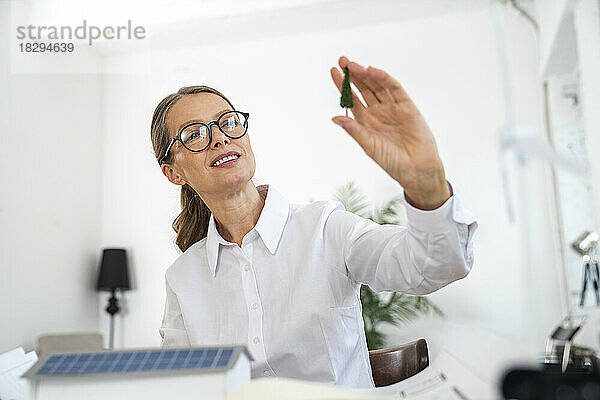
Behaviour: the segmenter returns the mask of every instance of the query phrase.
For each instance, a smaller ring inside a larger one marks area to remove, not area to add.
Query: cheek
[[[252,148],[250,144],[250,142],[247,135],[242,139],[244,140],[242,144],[242,146],[248,158],[253,160],[254,158],[254,156]]]
[[[251,168],[253,172],[255,170],[256,164],[253,152],[251,148],[249,147],[246,152],[247,163]]]
[[[202,176],[207,174],[208,172],[206,168],[206,155],[203,153],[194,153],[188,151],[187,153],[182,155],[180,160],[180,164],[182,168],[187,176]]]

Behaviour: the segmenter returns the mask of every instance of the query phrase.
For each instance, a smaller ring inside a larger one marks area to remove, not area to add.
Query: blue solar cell
[[[105,373],[120,373],[182,369],[211,368],[222,368],[228,365],[234,353],[234,348],[217,348],[215,349],[165,350],[145,351],[68,354],[61,354],[51,355],[37,371],[37,375],[74,375]]]

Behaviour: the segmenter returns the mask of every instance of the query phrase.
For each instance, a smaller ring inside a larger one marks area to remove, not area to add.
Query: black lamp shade
[[[97,291],[110,291],[118,289],[125,290],[129,290],[130,287],[127,258],[125,249],[104,249],[98,277],[97,286]]]

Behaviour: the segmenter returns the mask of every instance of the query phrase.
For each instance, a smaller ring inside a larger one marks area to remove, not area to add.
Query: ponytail
[[[180,199],[182,211],[173,222],[172,226],[177,233],[176,244],[182,251],[186,251],[189,247],[206,236],[211,212],[199,195],[195,192],[191,186],[186,184],[181,187]]]

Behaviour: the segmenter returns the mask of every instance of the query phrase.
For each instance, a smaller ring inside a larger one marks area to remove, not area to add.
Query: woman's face
[[[215,124],[211,124],[212,138],[208,148],[198,153],[190,152],[177,140],[171,149],[174,161],[170,164],[163,164],[162,170],[171,182],[181,185],[188,183],[199,195],[208,194],[217,194],[245,185],[253,177],[255,170],[255,161],[247,132],[242,138],[232,139],[224,135]],[[167,114],[166,122],[172,140],[184,126],[192,122],[201,122],[206,124],[217,119],[221,114],[232,109],[224,99],[217,95],[210,93],[198,93],[184,96],[175,103]],[[232,152],[240,156],[236,161],[213,166],[214,161],[218,160],[222,154]]]

